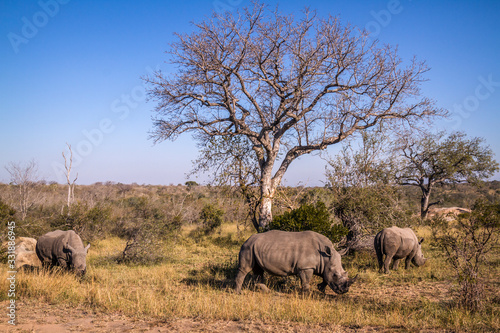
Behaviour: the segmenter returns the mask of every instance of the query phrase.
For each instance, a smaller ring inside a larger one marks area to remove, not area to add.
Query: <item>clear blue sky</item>
[[[26,1],[4,0],[0,2],[0,138],[2,147],[0,157],[0,182],[9,182],[9,176],[4,167],[9,162],[37,161],[41,178],[65,182],[55,166],[64,163],[61,153],[69,142],[80,157],[74,164],[74,171],[79,173],[78,185],[101,181],[147,184],[183,184],[197,154],[196,146],[189,135],[182,136],[177,141],[155,144],[147,138],[152,127],[151,117],[154,104],[146,102],[141,77],[154,68],[169,69],[164,63],[168,43],[174,40],[173,32],[189,32],[192,28],[191,22],[197,22],[210,15],[213,10],[233,10],[249,5],[249,0],[146,1],[98,1],[56,0]],[[282,12],[294,13],[308,6],[322,15],[340,15],[342,21],[370,29],[381,42],[399,46],[400,55],[406,60],[414,56],[426,61],[431,69],[423,86],[424,93],[453,114],[450,121],[437,123],[438,127],[464,131],[470,136],[484,137],[500,161],[500,1],[435,1],[427,0],[371,1],[352,0],[306,1],[265,1],[274,8],[278,3]],[[285,178],[288,184],[320,185],[324,180],[324,162],[317,157],[305,156],[292,164]]]

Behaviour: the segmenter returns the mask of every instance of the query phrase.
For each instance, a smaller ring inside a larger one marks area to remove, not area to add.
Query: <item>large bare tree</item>
[[[290,164],[298,157],[340,142],[358,131],[362,131],[382,122],[399,119],[411,124],[421,118],[444,113],[434,107],[433,102],[421,95],[419,87],[428,68],[414,59],[404,64],[393,47],[381,46],[364,32],[348,25],[343,26],[337,17],[321,17],[306,9],[297,17],[268,10],[265,5],[255,2],[252,7],[236,13],[213,14],[211,18],[196,24],[191,34],[177,34],[177,41],[171,44],[167,52],[174,70],[171,74],[164,74],[160,71],[146,78],[150,97],[157,102],[152,136],[156,142],[168,139],[175,140],[180,133],[191,132],[202,142],[214,137],[244,136],[252,143],[252,151],[260,169],[260,190],[259,227],[265,230],[272,219],[272,203],[277,188]]]

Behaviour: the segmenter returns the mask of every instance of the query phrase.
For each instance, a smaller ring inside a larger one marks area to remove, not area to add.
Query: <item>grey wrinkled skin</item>
[[[264,272],[278,276],[298,275],[301,280],[302,292],[310,292],[310,281],[313,275],[322,276],[324,281],[317,287],[323,292],[328,284],[336,294],[342,294],[347,292],[350,286],[357,278],[349,279],[341,264],[341,256],[334,248],[332,242],[326,237],[313,231],[291,232],[272,230],[266,232],[253,235],[243,244],[239,253],[239,264],[237,276],[235,280],[235,292],[240,293],[245,276],[251,271],[258,276],[261,283],[257,286],[264,291],[268,290],[264,283]]]
[[[75,272],[78,276],[83,276],[86,271],[86,257],[90,244],[88,244],[85,248],[80,237],[72,230],[66,231],[57,230],[55,231],[49,232],[39,238],[36,245],[36,253],[43,266],[48,267],[59,266],[63,268]]]
[[[419,242],[414,232],[409,228],[401,228],[394,226],[389,228],[385,228],[376,235],[374,241],[374,245],[377,256],[380,271],[384,268],[384,273],[389,274],[389,267],[392,259],[393,263],[392,269],[397,270],[399,264],[399,260],[405,258],[405,268],[409,269],[411,261],[416,266],[423,266],[427,260],[424,257],[421,248],[421,243],[425,240],[423,239]],[[385,260],[382,258],[385,254]]]

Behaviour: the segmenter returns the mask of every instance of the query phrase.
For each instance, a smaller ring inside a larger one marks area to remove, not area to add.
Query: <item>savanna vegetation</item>
[[[81,279],[62,271],[33,270],[17,274],[17,298],[81,307],[104,313],[118,312],[128,316],[166,322],[174,319],[256,321],[274,324],[320,325],[332,331],[364,329],[426,331],[500,331],[500,251],[499,247],[500,181],[482,182],[500,170],[493,153],[481,138],[467,138],[464,133],[436,134],[424,124],[448,114],[422,93],[421,86],[428,68],[423,61],[400,59],[396,47],[381,45],[377,40],[332,16],[322,17],[308,8],[297,16],[284,15],[254,0],[250,7],[236,13],[216,14],[195,25],[189,34],[179,33],[167,51],[174,73],[156,72],[144,79],[150,97],[156,104],[152,137],[157,143],[189,132],[196,139],[200,152],[192,173],[210,173],[212,185],[200,186],[193,180],[177,186],[98,183],[87,186],[76,185],[78,175],[72,174],[72,151],[63,154],[67,185],[36,180],[36,164],[10,164],[6,168],[11,176],[11,184],[0,184],[0,227],[5,230],[8,221],[16,221],[16,235],[36,238],[52,229],[75,230],[85,242],[92,242],[85,278]],[[297,277],[269,278],[271,293],[256,292],[252,278],[247,276],[242,296],[233,292],[239,248],[251,234],[272,229],[292,231],[311,230],[322,233],[347,254],[342,260],[346,272],[360,276],[347,294],[321,293],[301,294]],[[381,275],[373,248],[373,236],[384,227],[411,227],[424,239],[423,253],[429,259],[424,267]],[[282,187],[282,180],[291,163],[301,156],[341,143],[341,153],[328,161],[325,187]],[[462,207],[467,214],[444,216],[435,213],[435,207]],[[6,278],[0,281],[1,290],[9,288]],[[351,145],[360,138],[358,150]]]
[[[397,198],[398,206],[392,201],[384,204],[384,197],[374,198],[374,192],[337,192],[330,188],[280,188],[274,214],[276,223],[287,223],[302,214],[318,225],[326,217],[332,225],[344,226],[342,220],[365,219],[359,236],[365,236],[386,225],[399,224],[413,225],[418,235],[427,239],[423,246],[425,256],[430,259],[424,267],[395,271],[389,275],[379,274],[375,254],[370,251],[354,251],[343,259],[344,268],[353,276],[359,273],[359,279],[347,294],[337,295],[328,289],[325,295],[316,290],[310,295],[300,295],[300,281],[295,277],[267,279],[272,291],[267,294],[254,290],[251,276],[247,278],[242,295],[233,294],[232,288],[237,266],[237,256],[240,246],[254,231],[243,195],[229,187],[199,186],[194,184],[171,186],[130,185],[106,183],[75,187],[75,201],[68,212],[66,202],[67,186],[55,184],[37,184],[34,190],[40,200],[31,205],[24,219],[16,210],[16,185],[0,185],[2,223],[11,219],[16,219],[18,236],[36,237],[55,228],[78,230],[84,241],[93,243],[87,259],[87,275],[81,280],[64,272],[20,272],[17,276],[18,298],[74,306],[107,313],[119,312],[132,317],[166,321],[173,319],[260,321],[271,324],[286,322],[298,324],[346,328],[377,327],[381,329],[434,330],[438,329],[492,331],[500,329],[500,271],[498,246],[488,249],[478,263],[481,292],[480,306],[472,310],[461,303],[462,288],[457,277],[459,273],[437,242],[439,223],[419,220],[418,188],[396,187],[391,189],[391,198]],[[465,184],[438,188],[434,195],[443,197],[443,205],[473,208],[477,198],[485,198],[481,206],[499,201],[500,182],[488,182],[479,187]],[[391,209],[414,213],[404,222],[395,220],[401,213],[386,216]],[[490,210],[474,216],[475,220],[497,218]],[[355,211],[352,207],[362,202],[370,203],[370,209]],[[1,279],[1,290],[7,290],[7,280]],[[370,220],[378,221],[376,225],[368,224]],[[6,264],[0,268],[6,274]]]

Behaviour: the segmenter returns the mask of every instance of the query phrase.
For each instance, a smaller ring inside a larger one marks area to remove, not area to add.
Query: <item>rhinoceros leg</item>
[[[328,285],[327,282],[326,283],[324,279],[323,282],[317,285],[317,289],[318,288],[320,292],[324,293],[327,285]]]
[[[409,269],[410,267],[410,263],[412,259],[411,255],[410,257],[409,255],[405,260],[405,269]]]
[[[238,271],[235,281],[235,292],[238,294],[242,293],[241,292],[242,285],[244,281],[246,276],[250,271],[252,269],[245,269],[239,268]]]
[[[253,274],[257,275],[256,276],[256,282],[255,286],[261,291],[266,293],[270,291],[269,290],[266,285],[265,282],[264,271],[260,266],[256,265],[253,269]]]
[[[57,259],[58,265],[59,266],[63,269],[67,269],[69,268],[68,266],[68,262],[65,260],[61,258],[59,258]]]
[[[310,281],[314,271],[311,269],[307,269],[309,270],[302,270],[299,272],[299,276],[301,280],[302,292],[304,293],[308,293],[310,290]]]
[[[392,268],[393,270],[397,270],[399,266],[400,259],[394,259],[392,264]]]
[[[390,273],[389,269],[391,261],[393,258],[394,254],[390,253],[392,254],[387,253],[384,262],[384,271],[387,275],[388,274]]]
[[[378,260],[379,270],[380,273],[382,271],[384,264],[383,257],[381,254],[379,258],[378,256]],[[377,257],[378,255],[377,253]]]

